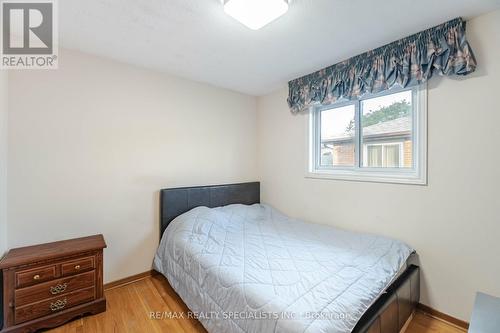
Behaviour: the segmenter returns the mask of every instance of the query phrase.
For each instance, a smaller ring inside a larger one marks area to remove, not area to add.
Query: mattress
[[[171,222],[163,235],[154,260],[154,268],[165,276],[173,288],[208,331],[213,333],[246,332],[264,333],[271,332],[326,332],[333,333],[350,332],[365,312],[378,298],[405,267],[406,261],[414,250],[402,242],[371,234],[349,232],[329,226],[308,223],[290,218],[269,206],[257,204],[252,206],[232,205],[216,208],[198,207],[181,215]]]

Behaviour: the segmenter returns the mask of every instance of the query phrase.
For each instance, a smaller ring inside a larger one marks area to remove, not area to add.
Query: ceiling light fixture
[[[255,30],[259,29],[286,13],[288,10],[289,4],[289,0],[223,0],[225,13],[229,15],[249,28]]]

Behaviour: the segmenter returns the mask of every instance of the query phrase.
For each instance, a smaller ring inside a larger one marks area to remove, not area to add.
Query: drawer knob
[[[79,265],[78,265],[74,266],[75,271],[76,270],[78,270],[82,267]]]
[[[51,294],[55,295],[61,293],[65,291],[67,287],[67,283],[63,283],[65,284],[59,284],[55,286],[50,287],[50,290]]]
[[[40,279],[40,275],[36,274],[38,275],[34,275],[33,278],[35,280],[39,280]]]
[[[50,308],[53,312],[61,310],[65,307],[67,303],[67,299],[62,299],[64,300],[57,300],[57,301],[50,304]]]

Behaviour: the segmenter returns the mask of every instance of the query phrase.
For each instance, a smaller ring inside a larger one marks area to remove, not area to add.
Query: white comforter
[[[176,218],[166,229],[154,260],[155,269],[165,275],[172,286],[210,333],[243,332],[267,333],[272,332],[350,332],[366,310],[380,296],[395,277],[413,250],[402,242],[374,235],[349,232],[326,226],[306,223],[285,216],[266,205],[232,205],[218,208],[198,207]]]

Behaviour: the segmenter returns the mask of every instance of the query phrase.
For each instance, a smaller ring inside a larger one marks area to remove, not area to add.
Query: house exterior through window
[[[340,102],[324,107],[318,107],[311,112],[308,123],[309,133],[307,176],[312,177],[340,179],[422,184],[426,184],[426,122],[425,89],[421,87],[392,90],[377,95],[363,96],[360,100]]]

